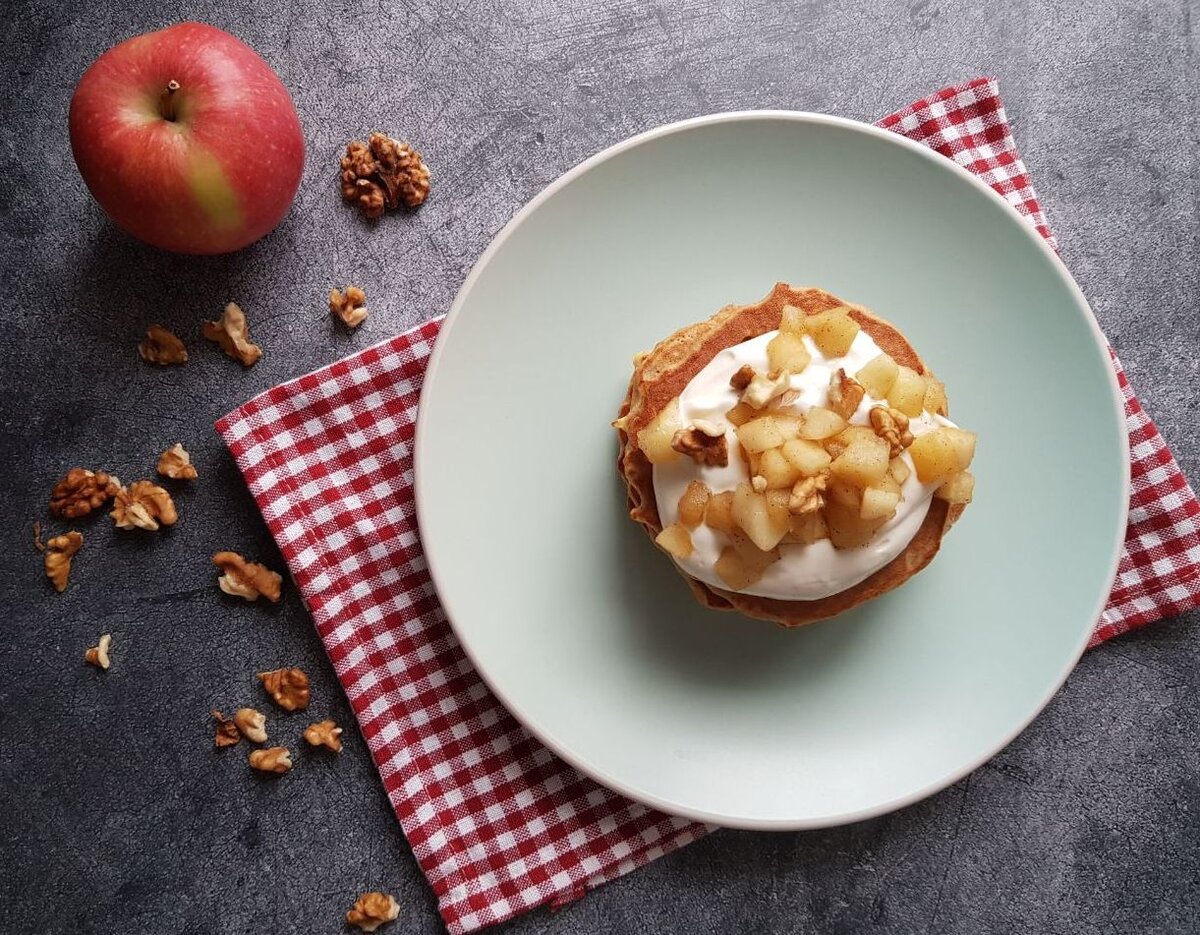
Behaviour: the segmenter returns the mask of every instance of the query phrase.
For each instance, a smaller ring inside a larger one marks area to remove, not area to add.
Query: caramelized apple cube
[[[927,387],[925,378],[910,368],[899,365],[897,376],[887,396],[888,405],[911,417],[919,416],[922,411]]]
[[[733,519],[732,510],[734,495],[733,491],[724,491],[712,495],[708,501],[705,512],[704,520],[707,525],[714,530],[728,534],[732,534],[736,529],[736,525]]]
[[[694,529],[703,520],[707,506],[711,497],[711,490],[707,485],[698,480],[692,480],[681,497],[678,505],[679,523],[688,529]]]
[[[899,493],[877,487],[868,487],[863,492],[862,504],[860,510],[860,518],[864,520],[891,519],[895,514],[900,498]]]
[[[935,492],[935,496],[952,504],[965,504],[970,503],[973,497],[974,477],[969,471],[962,471],[953,475],[940,486]]]
[[[681,423],[677,398],[662,409],[646,427],[637,433],[637,446],[652,464],[666,464],[678,458],[679,454],[671,446],[675,433],[683,427]]]
[[[880,481],[886,474],[889,462],[889,447],[886,442],[872,434],[870,439],[863,438],[854,440],[831,464],[830,469],[835,478],[862,488],[868,487]]]
[[[899,368],[895,361],[887,353],[882,353],[870,361],[857,372],[855,378],[865,389],[870,396],[878,400],[883,400],[887,398],[898,376]]]
[[[779,332],[800,336],[806,332],[806,315],[802,309],[791,305],[786,305],[782,310]]]
[[[917,437],[908,450],[920,481],[926,484],[943,482],[969,466],[973,457],[976,438],[974,433],[951,427],[941,427]]]
[[[684,559],[689,558],[694,550],[689,531],[680,524],[676,523],[664,528],[655,539],[656,544],[675,558]]]
[[[786,519],[782,522],[768,510],[767,498],[764,494],[755,492],[749,484],[741,483],[734,493],[732,514],[735,523],[758,548],[764,551],[769,551],[777,545],[789,528]]]
[[[788,439],[788,433],[797,429],[794,420],[772,415],[765,415],[738,426],[736,430],[739,442],[744,450],[752,454],[782,446]]]
[[[800,428],[799,434],[801,438],[819,441],[836,435],[845,429],[846,421],[840,416],[825,407],[813,407],[806,414],[803,424]]]
[[[948,411],[948,402],[945,390],[945,384],[941,381],[928,376],[925,396],[923,402],[923,407],[926,411],[937,414],[946,415]]]
[[[831,461],[831,456],[816,442],[804,439],[794,439],[785,443],[781,450],[783,457],[803,476],[813,476],[827,468]]]
[[[807,317],[806,325],[808,332],[824,356],[831,358],[841,357],[847,354],[855,338],[861,329],[858,323],[850,317],[848,308],[842,307]]]
[[[770,340],[767,346],[768,365],[771,371],[787,371],[791,373],[799,373],[805,369],[810,361],[811,357],[801,337],[789,333],[781,332]]]
[[[758,474],[765,479],[768,489],[777,489],[790,488],[800,476],[800,471],[785,457],[781,448],[773,448],[761,453],[759,461]],[[793,441],[787,444],[793,444],[799,442]]]

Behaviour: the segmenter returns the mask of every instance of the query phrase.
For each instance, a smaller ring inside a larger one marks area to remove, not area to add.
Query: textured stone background
[[[216,594],[208,554],[229,547],[280,562],[242,481],[211,428],[213,419],[257,392],[447,309],[464,274],[505,219],[550,180],[595,150],[659,123],[718,110],[761,107],[801,108],[871,119],[945,84],[987,72],[999,76],[1020,142],[1067,260],[1186,472],[1200,480],[1200,445],[1195,430],[1200,291],[1197,2],[1114,0],[988,4],[950,0],[775,4],[766,0],[433,2],[191,0],[78,4],[6,0],[0,15],[7,40],[0,70],[0,270],[6,331],[0,350],[2,432],[0,605],[0,930],[6,933],[336,933],[355,893],[376,886],[395,892],[405,907],[392,932],[441,932],[440,922],[354,728],[341,758],[319,760],[281,783],[254,777],[238,751],[213,754],[208,709],[259,700],[253,671],[300,663],[314,675],[313,713],[353,721],[295,592],[277,609],[243,605]],[[719,833],[554,913],[539,912],[504,928],[514,932],[1186,933],[1200,926],[1200,645],[1192,619],[1163,623],[1090,653],[1037,723],[991,763],[943,794],[888,817],[833,831],[799,834]],[[294,95],[308,136],[309,164],[296,208],[274,235],[233,257],[188,260],[145,249],[111,227],[87,195],[68,155],[65,120],[70,91],[85,66],[113,42],[184,17],[206,20],[244,37],[276,68]],[[28,535],[51,483],[72,464],[102,465],[128,479],[151,472],[156,451],[179,439],[193,452],[203,479],[180,497],[181,525],[162,537],[114,536],[107,519],[84,524],[89,541],[63,597],[45,587]],[[339,204],[333,184],[339,146],[375,127],[396,130],[424,150],[436,176],[434,198],[416,216],[390,218],[372,230]],[[246,308],[266,357],[248,373],[198,340],[199,320],[234,297]],[[133,346],[152,319],[190,338],[194,354],[186,368],[162,371],[141,364]],[[366,286],[374,314],[357,335],[333,328],[322,294],[350,279]],[[103,675],[79,662],[103,629],[115,633],[115,668]]]

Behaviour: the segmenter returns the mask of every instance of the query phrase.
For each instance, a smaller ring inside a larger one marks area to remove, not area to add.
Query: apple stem
[[[166,89],[161,98],[159,108],[160,114],[166,121],[174,121],[176,117],[175,105],[176,95],[180,88],[180,83],[173,79],[168,82]]]

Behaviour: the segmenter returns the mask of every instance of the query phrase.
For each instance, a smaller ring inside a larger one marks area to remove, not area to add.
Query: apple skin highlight
[[[108,50],[85,71],[76,88],[69,110],[69,132],[73,156],[88,189],[116,224],[139,239],[162,249],[189,254],[219,254],[241,249],[273,230],[288,212],[304,170],[304,138],[289,92],[268,64],[250,47],[230,34],[206,24],[187,22],[132,38]]]

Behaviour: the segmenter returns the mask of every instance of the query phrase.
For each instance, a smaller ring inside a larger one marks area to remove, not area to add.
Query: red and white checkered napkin
[[[414,516],[412,450],[416,412],[425,364],[441,323],[439,319],[257,397],[217,423],[298,583],[362,728],[404,832],[434,890],[450,933],[467,933],[543,904],[560,904],[703,835],[709,828],[650,810],[601,787],[560,761],[526,733],[485,688],[449,628],[426,570]],[[1158,432],[1143,412],[1114,357],[1124,395],[1133,461],[1133,494],[1128,537],[1114,590],[1092,642],[1200,605],[1200,507]],[[1012,139],[994,80],[980,79],[939,92],[881,121],[879,125],[924,143],[981,176],[1054,243]]]

